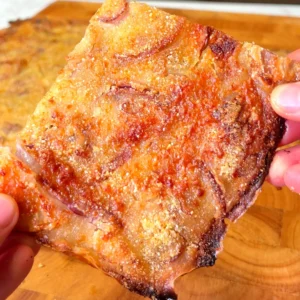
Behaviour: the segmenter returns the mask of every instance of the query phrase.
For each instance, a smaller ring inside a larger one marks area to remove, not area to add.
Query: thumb
[[[273,108],[276,112],[278,114],[284,118],[290,120],[296,121],[300,121],[300,82],[295,83],[285,84],[275,88],[272,93],[271,98],[271,103]]]
[[[0,194],[0,246],[1,246],[16,224],[18,219],[19,214],[17,205],[13,199],[9,196],[2,194]]]

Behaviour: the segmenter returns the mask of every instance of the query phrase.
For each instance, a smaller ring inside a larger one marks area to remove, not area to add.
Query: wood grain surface
[[[180,300],[194,300],[269,299],[300,299],[300,197],[286,189],[278,190],[266,183],[261,194],[253,207],[235,224],[229,224],[229,230],[224,242],[224,251],[220,254],[215,267],[199,269],[178,279],[175,284]],[[135,300],[143,298],[128,291],[101,271],[67,257],[62,254],[43,248],[37,257],[31,273],[22,284],[8,299],[13,300],[25,299],[36,300],[89,299],[112,300]],[[274,17],[223,13],[180,10],[167,10],[173,13],[185,16],[193,21],[214,26],[230,34],[240,40],[252,41],[267,48],[284,53],[295,49],[300,48],[300,19],[296,18]],[[57,2],[41,12],[38,16],[88,21],[100,4],[61,2]]]

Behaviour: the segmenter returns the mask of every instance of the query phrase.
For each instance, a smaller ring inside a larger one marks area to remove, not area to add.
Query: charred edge
[[[221,249],[221,246],[222,240],[226,232],[226,227],[227,227],[223,219],[214,219],[211,224],[208,230],[203,236],[201,240],[201,242],[199,246],[199,254],[197,260],[197,264],[196,262],[197,267],[203,267],[212,266],[215,264],[217,252]]]
[[[114,23],[121,20],[128,12],[129,11],[129,7],[128,2],[124,0],[123,3],[123,4],[119,11],[114,14],[110,15],[112,16],[104,15],[99,17],[99,21],[106,23]]]
[[[279,129],[274,139],[275,140],[274,147],[269,150],[265,155],[265,163],[260,169],[260,170],[249,185],[247,190],[243,194],[240,201],[227,213],[226,218],[232,221],[236,221],[240,217],[242,216],[247,209],[255,200],[255,196],[256,192],[263,184],[265,179],[268,174],[271,163],[275,154],[276,149],[278,146],[284,134],[286,129],[285,124],[285,119],[279,117]]]
[[[102,270],[109,276],[117,280],[121,284],[126,287],[129,291],[142,295],[140,296],[148,297],[154,300],[177,300],[177,296],[175,292],[171,289],[167,289],[159,291],[152,287],[151,285],[141,281],[140,282],[136,281],[132,281],[132,279],[118,273],[116,273],[108,269],[101,267]],[[48,247],[58,251],[62,252],[67,255],[78,259],[90,265],[95,268],[100,268],[100,265],[95,265],[85,258],[74,253],[68,244],[62,244],[58,245],[50,241],[47,235],[40,231],[39,233],[32,235],[36,237],[38,242]]]
[[[152,295],[152,299],[155,300],[177,300],[177,295],[173,292],[166,292],[157,296],[154,295],[153,297]]]
[[[132,279],[114,272],[108,271],[107,272],[104,270],[108,275],[114,278],[129,290],[132,292],[139,294],[145,297],[148,297],[154,300],[177,300],[177,296],[175,292],[171,289],[167,289],[159,291],[151,286],[151,285],[144,282],[132,281]]]
[[[134,288],[134,289],[129,288],[130,291],[134,292],[146,297],[150,297],[153,300],[177,300],[178,298],[175,292],[173,291],[167,291],[159,292],[150,288],[147,289],[149,290],[143,290],[142,292]]]
[[[43,233],[41,232],[37,232],[35,236],[36,236],[36,241],[44,246],[46,246],[50,248],[55,248],[49,240],[48,236],[47,235],[43,235]]]
[[[217,59],[221,60],[224,59],[228,59],[233,53],[236,48],[237,44],[238,44],[235,40],[230,37],[229,37],[224,34],[218,32],[219,34],[217,35],[219,35],[216,41],[211,44],[210,43],[210,48],[212,52],[213,52]]]
[[[211,38],[212,35],[215,30],[213,30],[215,29],[209,26],[207,26],[206,29],[206,36],[205,41],[201,50],[202,53],[208,46],[210,42]]]

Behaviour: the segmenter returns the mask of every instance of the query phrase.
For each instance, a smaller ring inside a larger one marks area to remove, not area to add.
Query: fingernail
[[[296,83],[292,84],[290,84],[281,86],[277,88],[275,99],[276,104],[283,110],[288,113],[298,113],[300,110],[300,85]]]
[[[15,212],[15,208],[12,202],[8,199],[3,198],[1,199],[0,200],[0,229],[3,229],[9,226],[13,220],[14,218]]]

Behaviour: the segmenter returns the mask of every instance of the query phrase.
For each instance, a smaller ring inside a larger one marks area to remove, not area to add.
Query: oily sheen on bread
[[[1,148],[0,171],[0,191],[12,195],[18,202],[21,214],[18,229],[34,233],[40,242],[55,249],[77,257],[115,278],[127,288],[152,299],[175,299],[174,282],[176,278],[198,267],[214,265],[217,253],[222,249],[222,239],[226,230],[225,219],[237,220],[253,202],[264,180],[276,148],[284,132],[284,120],[277,116],[270,106],[270,93],[276,85],[300,80],[300,65],[286,58],[279,57],[253,44],[238,42],[218,30],[190,22],[184,18],[172,15],[140,3],[117,0],[107,0],[92,18],[83,39],[69,55],[67,64],[30,118],[17,143],[17,157],[7,148]]]

